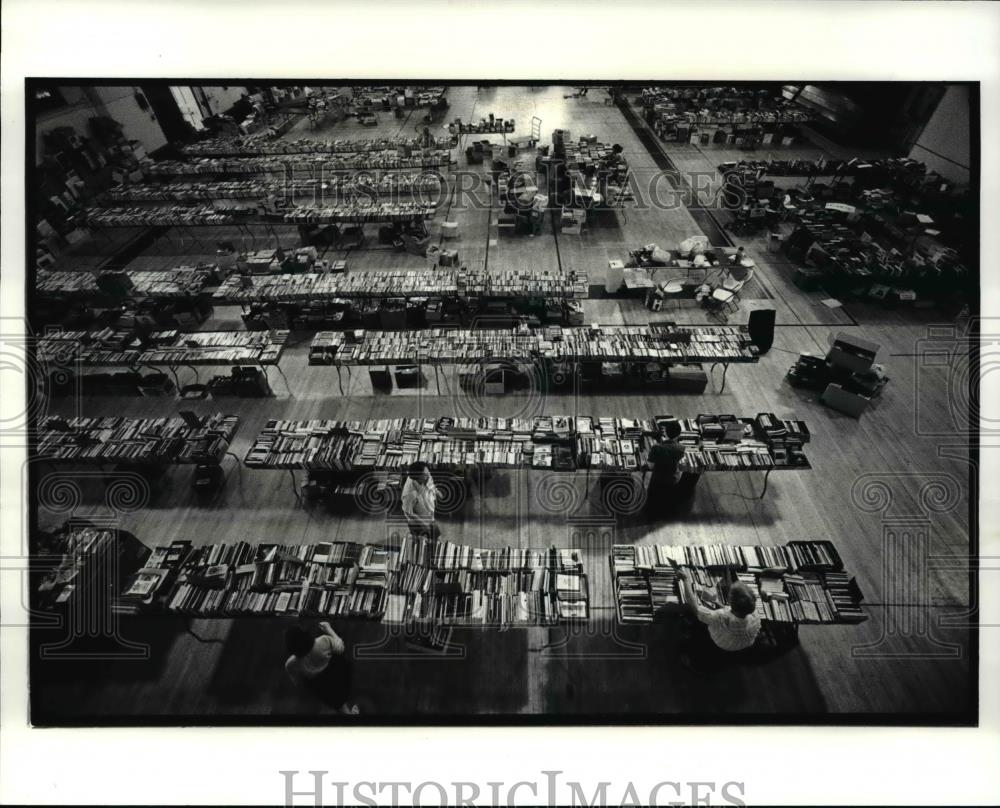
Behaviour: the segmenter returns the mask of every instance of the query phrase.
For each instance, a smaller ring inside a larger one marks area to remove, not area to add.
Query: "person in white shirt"
[[[710,609],[703,606],[691,582],[690,572],[676,566],[677,573],[680,579],[686,603],[693,617],[700,623],[706,626],[708,635],[714,648],[730,653],[749,650],[753,647],[761,628],[760,618],[756,613],[756,594],[743,582],[735,582],[728,591],[729,608]],[[697,662],[704,663],[704,658]]]
[[[435,520],[437,490],[434,484],[429,468],[424,461],[416,461],[410,465],[407,477],[402,493],[402,509],[413,534],[426,536],[435,540],[441,535]]]
[[[314,638],[312,634],[301,627],[297,626],[287,629],[285,636],[286,646],[291,655],[285,662],[286,673],[294,684],[311,692],[327,705],[345,714],[355,714],[359,712],[356,705],[348,706],[347,701],[351,687],[351,674],[349,661],[345,653],[345,644],[327,621],[319,623],[320,635]]]

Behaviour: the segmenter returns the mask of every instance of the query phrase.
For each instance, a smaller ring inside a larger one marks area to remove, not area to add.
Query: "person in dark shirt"
[[[678,441],[681,430],[680,422],[672,420],[667,422],[664,429],[666,440],[653,446],[649,453],[649,462],[651,469],[647,487],[646,510],[652,516],[664,516],[674,507],[678,496],[678,487],[683,475],[681,464],[685,451]]]
[[[435,144],[435,137],[432,135],[428,126],[424,126],[423,129],[418,138],[418,147],[425,150],[432,149]]]

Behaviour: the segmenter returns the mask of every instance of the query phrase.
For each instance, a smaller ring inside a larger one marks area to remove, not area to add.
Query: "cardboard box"
[[[813,291],[817,289],[823,276],[821,271],[805,267],[797,267],[795,271],[794,280],[795,285],[805,291]]]
[[[704,392],[708,384],[708,377],[701,364],[678,364],[670,367],[668,371],[669,385],[672,392],[699,394]]]
[[[867,397],[845,391],[839,384],[828,384],[820,398],[822,403],[838,411],[856,418],[860,417],[871,401]]]

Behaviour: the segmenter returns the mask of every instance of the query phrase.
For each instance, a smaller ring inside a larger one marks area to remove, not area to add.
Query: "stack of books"
[[[157,299],[184,298],[194,296],[200,293],[213,276],[213,267],[179,267],[167,270],[130,272],[126,273],[132,285],[131,295]]]
[[[94,272],[89,270],[39,271],[36,277],[36,290],[41,297],[95,297],[99,295],[118,297],[142,296],[167,298],[194,295],[200,292],[213,276],[217,268],[213,265],[201,265],[197,267],[178,267],[168,270],[146,270],[123,272]]]
[[[449,133],[457,135],[513,133],[515,129],[515,120],[494,117],[491,113],[488,119],[484,118],[475,122],[463,123],[459,118],[448,124]]]
[[[588,294],[587,277],[578,273],[559,274],[543,271],[535,272],[510,273],[510,277],[494,278],[482,271],[437,268],[433,269],[350,274],[308,273],[244,277],[230,276],[213,295],[220,302],[239,303],[264,301],[295,302],[357,298],[379,300],[389,297],[460,297],[467,301],[489,299],[585,298]]]
[[[855,581],[840,568],[839,556],[831,543],[825,542],[791,542],[781,547],[711,545],[612,546],[610,560],[618,617],[623,622],[651,622],[657,617],[683,611],[686,603],[682,587],[673,565],[683,566],[690,572],[693,587],[703,608],[726,608],[730,586],[737,581],[748,585],[757,597],[757,613],[762,619],[778,623],[856,623],[867,619],[860,605],[863,597]],[[830,563],[821,572],[811,569],[795,560],[804,547],[814,548],[821,544]]]
[[[325,207],[300,205],[284,214],[284,221],[297,224],[308,223],[404,223],[429,218],[434,215],[435,207],[434,203],[400,202],[386,202],[388,203],[352,204],[345,204],[332,207]]]
[[[41,297],[93,296],[99,292],[96,275],[91,271],[75,270],[71,271],[39,271],[36,275],[36,291]]]
[[[103,580],[110,570],[112,557],[117,553],[117,535],[115,530],[92,527],[67,528],[57,536],[59,557],[49,567],[34,588],[34,603],[40,608],[52,610],[62,609],[85,591],[92,579]],[[40,556],[37,561],[48,562],[50,557]]]
[[[199,226],[232,224],[256,215],[257,211],[255,207],[243,207],[233,206],[224,210],[213,206],[199,206],[189,207],[175,206],[152,208],[133,207],[129,208],[92,208],[87,211],[87,222],[91,225],[103,227],[170,226]]]
[[[103,329],[91,332],[66,331],[48,333],[38,341],[38,355],[43,359],[77,363],[83,366],[126,367],[139,366],[213,365],[234,366],[243,364],[264,365],[277,365],[288,338],[288,330],[278,330],[254,332],[235,331],[180,333],[176,331],[155,332],[141,339],[132,332]]]
[[[115,186],[107,192],[111,201],[173,201],[186,202],[231,199],[248,199],[261,200],[272,197],[281,202],[304,202],[319,203],[329,200],[350,200],[358,196],[420,194],[433,199],[441,190],[441,178],[437,173],[425,172],[417,174],[371,172],[359,175],[334,176],[327,179],[298,178],[283,180],[228,180]]]
[[[221,461],[239,425],[239,417],[220,413],[204,419],[201,426],[195,428],[182,418],[143,418],[109,417],[64,419],[51,417],[42,422],[36,450],[38,458],[50,461],[80,463],[126,463],[134,465],[158,465],[170,463],[217,463]]]
[[[115,612],[123,614],[137,614],[147,610],[154,610],[159,601],[170,589],[179,571],[191,552],[191,542],[187,540],[177,540],[169,544],[154,547],[144,566],[131,577],[113,606]]]
[[[529,270],[494,272],[490,273],[464,270],[460,279],[460,285],[464,295],[474,298],[505,298],[509,299],[544,298],[572,299],[585,298],[589,295],[587,274],[572,270],[565,272],[541,270]]]
[[[457,271],[410,270],[372,273],[311,273],[256,276],[249,278],[230,276],[213,295],[217,301],[229,303],[242,303],[262,301],[289,302],[314,302],[322,300],[332,301],[357,298],[379,300],[391,295],[404,297],[453,296],[458,293]]]

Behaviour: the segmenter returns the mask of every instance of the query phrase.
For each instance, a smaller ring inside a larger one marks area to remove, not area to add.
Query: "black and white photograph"
[[[291,85],[275,80],[260,85],[28,83],[35,156],[29,170],[34,236],[28,315],[41,374],[29,467],[38,568],[32,570],[32,719],[43,724],[187,720],[368,721],[469,718],[674,721],[719,716],[967,722],[975,713],[974,631],[970,618],[971,476],[967,385],[977,325],[979,216],[972,174],[978,139],[978,87],[965,83],[709,82],[595,84]]]
[[[861,78],[787,64],[786,72],[641,60],[618,78],[600,70],[443,73],[417,57],[394,74],[326,69],[318,53],[314,71],[161,71],[151,62],[130,72],[36,71],[17,78],[23,101],[23,195],[10,194],[6,139],[4,210],[23,213],[21,265],[5,262],[3,274],[24,273],[22,290],[2,319],[4,397],[16,387],[23,405],[4,408],[3,452],[20,452],[4,494],[18,487],[21,531],[5,538],[4,563],[24,667],[23,722],[34,732],[190,728],[321,728],[338,745],[366,732],[504,727],[518,732],[767,727],[793,740],[796,726],[974,730],[995,666],[996,629],[983,620],[981,593],[996,566],[995,492],[980,477],[994,443],[980,379],[1000,359],[1000,323],[983,305],[992,256],[982,240],[996,223],[981,216],[987,183],[984,105],[997,88],[961,72],[909,79],[873,60]],[[675,778],[637,801],[741,805],[759,799],[737,768],[707,785]],[[439,787],[411,804],[545,802],[546,760],[536,760],[534,790]],[[274,765],[267,803],[322,798],[305,765]],[[343,770],[326,804],[399,800]],[[572,803],[625,804],[619,780],[607,790],[572,783]],[[527,20],[514,16],[479,33],[487,43]],[[720,32],[709,48],[755,49]]]

